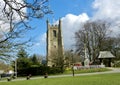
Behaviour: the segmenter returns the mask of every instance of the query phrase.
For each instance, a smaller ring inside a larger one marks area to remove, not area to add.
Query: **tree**
[[[32,61],[33,65],[40,65],[41,63],[39,60],[39,56],[38,58],[36,54],[35,54],[29,59]]]
[[[19,32],[24,30],[29,28],[30,30],[30,25],[29,27],[27,23],[29,23],[25,21],[28,20],[29,20],[33,18],[41,18],[46,14],[52,13],[51,12],[51,11],[47,5],[48,0],[30,0],[32,1],[26,0],[17,0],[19,1],[13,0],[2,0],[0,4],[1,6],[0,12],[1,11],[0,15],[2,16],[0,20],[1,20],[2,23],[0,23],[1,24],[7,24],[5,23],[9,24],[7,33],[3,31],[5,35],[2,36],[5,36],[4,39],[0,40],[0,42],[3,42],[7,40],[13,36],[11,35],[15,35],[19,33],[16,33],[16,29],[20,31]],[[23,30],[23,27],[22,30],[20,28],[21,24],[23,26],[25,26]],[[19,27],[18,29],[18,25],[20,25]],[[3,29],[2,27],[1,29]],[[2,18],[3,17],[5,18]]]
[[[18,70],[26,68],[28,68],[32,65],[32,61],[28,58],[28,55],[26,51],[22,48],[22,49],[19,50],[17,56],[18,56],[17,61],[17,68]]]
[[[0,17],[1,15],[0,20],[0,59],[5,60],[6,60],[6,61],[12,57],[14,56],[10,54],[12,54],[18,50],[19,46],[27,45],[28,47],[28,42],[32,40],[30,39],[29,39],[25,41],[21,41],[20,38],[21,40],[26,33],[25,32],[33,28],[29,25],[29,19],[30,21],[34,18],[39,18],[37,19],[44,17],[44,15],[51,13],[51,11],[48,6],[48,0],[16,0],[18,1],[14,0],[3,0],[1,1],[0,2]]]
[[[51,12],[51,11],[47,5],[46,2],[47,4],[48,0],[30,0],[32,1],[26,0],[17,0],[19,1],[13,0],[2,0],[1,3],[1,7],[2,5],[1,10],[2,10],[1,12],[1,16],[5,18],[7,20],[5,20],[1,18],[1,20],[3,20],[5,22],[9,21],[8,22],[10,26],[10,32],[14,31],[14,28],[13,28],[16,23],[21,22],[26,26],[27,26],[25,22],[25,19],[36,18],[40,18],[44,16],[46,14],[52,13]],[[16,19],[15,20],[15,15],[19,17]],[[19,19],[20,21],[17,20]],[[15,22],[16,21],[18,22]]]
[[[65,59],[65,65],[66,67],[70,67],[72,62],[72,55],[71,51],[65,51],[64,55]]]
[[[4,70],[4,72],[9,72],[7,71],[14,69],[9,65],[5,64],[4,62],[0,62],[0,70]]]
[[[65,61],[64,59],[65,63],[66,68],[67,67],[71,67],[71,65],[79,62],[82,62],[82,60],[80,56],[81,55],[79,55],[72,50],[66,50],[64,53]]]
[[[116,58],[116,60],[120,60],[120,42],[119,44],[120,40],[120,36],[119,38],[120,35],[118,33],[118,35],[114,37],[110,37],[105,40],[104,45],[104,49],[102,50],[107,50],[111,51]]]
[[[52,52],[51,50],[51,55],[50,56],[51,60],[50,61],[54,68],[55,67],[59,67],[61,70],[62,73],[64,69],[64,55],[57,50],[53,50]],[[48,61],[49,61],[49,60],[48,59]]]
[[[87,53],[90,60],[92,62],[98,57],[99,53],[99,51],[103,50],[104,42],[110,32],[109,28],[110,24],[102,21],[96,21],[92,22],[89,22],[85,23],[79,31],[75,33],[76,45],[76,52],[81,53],[79,54],[85,55],[85,48],[87,51]]]
[[[27,58],[28,56],[27,52],[22,48],[18,51],[17,57],[20,58]]]

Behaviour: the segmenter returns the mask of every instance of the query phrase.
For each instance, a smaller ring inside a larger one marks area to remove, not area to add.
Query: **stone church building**
[[[61,26],[62,28],[61,20],[59,20],[59,23],[54,25],[54,24],[51,25],[47,19],[47,39],[46,37],[47,41],[47,58],[46,56],[47,60],[47,65],[51,67],[53,66],[57,66],[55,65],[59,62],[57,61],[61,61],[57,59],[63,59],[64,58],[63,55],[63,42],[62,35]]]

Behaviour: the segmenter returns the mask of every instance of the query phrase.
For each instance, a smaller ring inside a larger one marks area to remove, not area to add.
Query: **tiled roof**
[[[109,51],[100,51],[100,53],[98,57],[99,58],[115,58],[115,56]]]

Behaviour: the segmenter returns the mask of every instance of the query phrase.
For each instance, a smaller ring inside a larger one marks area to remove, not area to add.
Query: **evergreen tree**
[[[40,65],[40,63],[38,59],[37,58],[36,54],[34,54],[31,58],[31,60],[34,66],[35,65]]]
[[[32,65],[32,61],[28,58],[28,55],[26,51],[22,48],[21,51],[20,49],[17,55],[18,56],[17,63],[17,67],[18,71],[20,69],[28,68]]]
[[[27,58],[28,56],[27,52],[22,48],[21,48],[18,53],[17,56],[19,58]]]

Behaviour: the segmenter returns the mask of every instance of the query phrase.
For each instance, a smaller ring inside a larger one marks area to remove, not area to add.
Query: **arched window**
[[[56,37],[56,30],[53,30],[53,36]]]

